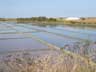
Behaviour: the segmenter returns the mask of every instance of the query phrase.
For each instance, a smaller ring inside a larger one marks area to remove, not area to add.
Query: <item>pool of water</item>
[[[52,26],[48,25],[43,27],[43,26],[34,25],[30,24],[25,24],[19,23],[21,24],[11,23],[0,23],[0,52],[8,51],[23,50],[39,49],[41,48],[46,49],[48,49],[48,46],[43,43],[42,43],[33,37],[35,36],[43,41],[44,41],[53,45],[55,45],[59,47],[64,47],[64,45],[69,44],[73,44],[71,43],[77,42],[83,40],[96,41],[96,29],[86,28],[74,27],[61,25],[57,26]],[[29,35],[33,35],[34,36],[31,36]]]
[[[18,39],[10,39],[0,40],[0,52],[14,51],[25,50],[39,49],[48,49],[48,46],[47,46],[42,43],[41,43],[33,38],[26,38],[22,39],[16,38]]]
[[[32,33],[37,32],[37,30],[25,28],[26,27],[19,26],[15,24],[9,23],[0,23],[0,27],[1,25],[0,30],[0,53],[4,52],[8,52],[12,51],[10,52],[14,51],[29,50],[45,49],[49,49],[49,47],[43,43],[42,43],[33,37],[32,34]],[[31,35],[29,35],[30,33]]]
[[[72,31],[72,29],[68,29],[65,27],[62,28],[64,29],[60,28],[62,29],[58,28],[60,29],[55,28],[51,27],[53,28],[47,27],[48,28],[44,27],[40,27],[35,26],[31,27],[38,30],[40,30],[52,33],[65,36],[71,37],[75,38],[88,40],[95,41],[96,41],[96,32],[93,30],[94,31],[90,30],[86,30],[82,29],[84,30],[78,29],[75,31],[75,27]]]
[[[36,32],[31,34],[33,34],[33,35],[47,42],[57,46],[60,47],[64,47],[64,45],[73,43],[79,41],[79,40],[68,37],[64,36],[63,37],[61,36],[50,33],[44,32]]]

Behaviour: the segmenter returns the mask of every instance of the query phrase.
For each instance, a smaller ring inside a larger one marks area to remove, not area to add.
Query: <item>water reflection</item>
[[[86,54],[90,51],[89,50],[92,46],[93,45],[86,45],[88,44],[83,45],[82,43],[77,43],[82,40],[84,40],[82,41],[88,40],[92,42],[96,41],[96,30],[95,28],[85,27],[76,26],[76,27],[59,24],[60,25],[54,24],[49,25],[51,24],[44,25],[46,24],[30,24],[18,23],[20,24],[12,23],[0,23],[0,51],[9,50],[21,49],[21,51],[24,47],[24,49],[39,48],[37,47],[42,48],[40,47],[45,48],[46,48],[46,46],[41,44],[42,43],[37,43],[39,42],[33,39],[35,38],[28,38],[27,40],[26,35],[22,34],[25,32],[31,32],[29,33],[39,38],[40,39],[57,46],[59,47],[63,47],[67,50],[77,53],[84,54],[82,53]],[[7,39],[5,38],[10,38],[7,40],[1,40],[3,39]],[[10,39],[12,38],[18,38],[16,39]],[[15,34],[10,34],[13,32]],[[87,52],[87,48],[89,48],[88,51]],[[75,52],[74,50],[75,48]],[[71,47],[73,48],[70,48]]]
[[[20,39],[16,38],[18,39],[10,39],[4,40],[0,40],[0,52],[4,52],[13,51],[26,50],[31,50],[34,49],[32,50],[37,49],[48,49],[48,46],[44,45],[44,44],[37,41],[33,38],[28,38]]]

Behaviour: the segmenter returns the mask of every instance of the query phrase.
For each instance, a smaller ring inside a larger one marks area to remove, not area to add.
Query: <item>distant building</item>
[[[73,21],[80,20],[80,18],[76,17],[68,17],[64,20],[70,21]]]

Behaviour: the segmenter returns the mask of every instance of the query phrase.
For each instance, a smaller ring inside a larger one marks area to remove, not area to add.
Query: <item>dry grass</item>
[[[3,56],[2,60],[0,62],[0,72],[96,72],[96,65],[92,65],[87,62],[89,61],[86,61],[80,58],[73,56],[69,54],[64,53],[60,52],[62,53],[53,54],[37,55],[35,56],[29,53],[17,54],[10,55],[6,56]]]

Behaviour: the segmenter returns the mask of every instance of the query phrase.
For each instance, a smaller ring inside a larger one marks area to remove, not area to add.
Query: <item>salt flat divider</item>
[[[47,49],[49,48],[45,49],[44,48],[42,49],[37,49],[25,50],[18,50],[12,51],[0,52],[0,56],[2,54],[10,54],[13,53],[11,54],[20,53],[25,53],[35,51],[33,52],[42,51],[52,51],[52,49]]]
[[[0,40],[4,40],[15,39],[29,39],[33,37],[21,37],[19,38],[0,38]]]
[[[86,62],[88,62],[88,64],[96,66],[96,63],[95,63],[89,59],[85,58],[86,57],[81,56],[78,54],[73,53],[69,51],[63,49],[62,51],[59,47],[58,47],[47,42],[43,40],[42,40],[39,38],[31,34],[32,35],[27,35],[34,38],[38,41],[52,48],[52,50],[57,50],[62,52],[63,53],[71,55],[74,57],[79,58],[85,61]]]
[[[80,40],[82,42],[86,42],[86,41],[90,42],[94,42],[91,40],[79,38],[77,36],[77,38],[73,36],[64,35],[56,33],[50,32],[47,31],[34,28],[25,27],[24,25],[19,25],[15,24],[18,26],[20,26],[26,28],[32,29],[43,32],[54,34],[60,36],[65,37],[69,38],[67,37],[74,39]],[[72,30],[72,32],[73,32],[73,31]]]
[[[70,31],[72,30],[68,30],[64,29],[66,30],[54,28],[55,30],[59,30],[68,31],[76,33],[77,33],[79,32]],[[89,35],[91,34],[85,33],[80,32],[78,33],[85,34]]]
[[[39,38],[34,35],[30,34],[26,34],[26,36],[31,38],[31,37],[40,42],[44,44],[45,45],[49,46],[50,48],[58,50],[59,48],[60,50],[60,48],[47,42]],[[24,35],[25,35],[25,34],[24,33]]]
[[[0,34],[20,34],[29,33],[38,32],[40,31],[36,31],[24,32],[21,33],[18,31],[14,32],[1,32]]]

